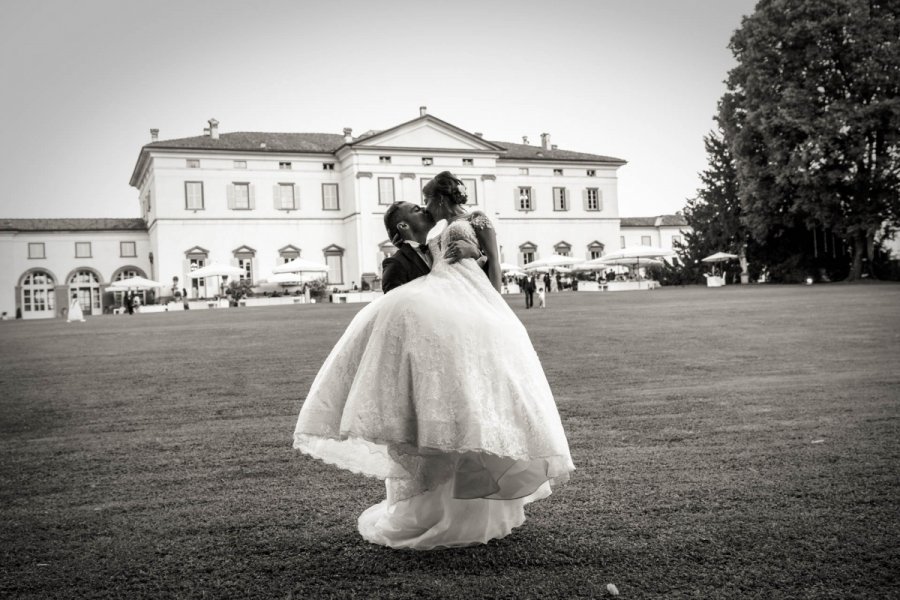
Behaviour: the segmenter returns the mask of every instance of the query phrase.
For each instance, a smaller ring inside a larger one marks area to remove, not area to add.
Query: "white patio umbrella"
[[[573,257],[556,254],[527,263],[522,267],[526,270],[533,270],[537,268],[544,267],[554,268],[560,266],[567,265],[571,265],[579,261]]]
[[[614,265],[619,266],[632,266],[636,265],[649,266],[655,266],[662,265],[663,261],[656,258],[642,258],[638,257],[630,258],[615,258],[607,259],[607,257],[603,257],[584,263],[587,265],[593,265],[600,269],[605,267]]]
[[[738,259],[739,257],[738,255],[722,252],[718,252],[702,259],[700,261],[709,263],[722,262]]]
[[[710,263],[714,264],[739,259],[738,255],[728,253],[724,252],[718,252],[702,259],[701,258],[701,262]],[[713,267],[713,274],[716,274],[716,269]]]
[[[260,281],[260,283],[275,283],[284,285],[299,284],[320,277],[323,273],[316,272],[314,273],[275,273]]]
[[[676,254],[674,250],[668,250],[651,246],[632,246],[615,251],[595,260],[602,264],[603,261],[610,261],[621,258],[638,258],[642,259],[649,258],[656,258],[672,256]]]
[[[113,282],[113,284],[107,288],[107,291],[112,291],[116,292],[121,291],[126,291],[135,289],[142,290],[162,287],[162,283],[138,276],[134,276]]]
[[[217,277],[219,280],[219,285],[217,289],[221,288],[222,282],[221,277],[238,277],[244,272],[238,267],[221,263],[212,263],[189,273],[189,278],[196,278]]]
[[[523,272],[523,268],[515,264],[507,263],[501,263],[500,268],[501,266],[501,272]]]
[[[306,272],[319,273],[328,273],[329,267],[323,263],[318,263],[298,257],[290,262],[277,266],[271,271],[276,274],[285,273],[302,273]]]

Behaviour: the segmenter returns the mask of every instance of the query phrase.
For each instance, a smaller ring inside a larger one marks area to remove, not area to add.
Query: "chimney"
[[[350,143],[353,141],[352,132],[352,128],[346,127],[343,130],[344,142],[346,143]]]
[[[219,135],[218,128],[219,123],[214,117],[208,121],[209,125],[209,135],[211,139],[215,140],[219,139]]]
[[[542,133],[541,136],[541,145],[544,150],[548,149],[550,145],[550,134],[548,133]]]
[[[152,128],[150,129],[151,137],[151,141],[156,143],[159,139],[159,129],[157,128]]]
[[[426,116],[427,112],[427,106],[420,106],[419,109],[419,113],[420,117],[422,117]]]
[[[528,136],[526,135],[524,136],[522,136],[522,142],[523,144],[528,145],[529,143]]]
[[[483,133],[481,132],[474,132],[474,135],[479,138],[483,138]]]

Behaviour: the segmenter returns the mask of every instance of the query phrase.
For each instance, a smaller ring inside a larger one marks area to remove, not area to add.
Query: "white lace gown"
[[[358,517],[359,531],[367,541],[396,548],[427,549],[475,544],[502,537],[525,521],[524,505],[549,495],[551,483],[563,483],[574,468],[554,398],[526,330],[473,258],[450,264],[443,259],[441,247],[456,239],[477,240],[473,227],[491,227],[490,222],[482,215],[455,221],[428,243],[435,263],[430,274],[407,283],[364,307],[355,317],[322,366],[301,409],[294,436],[294,447],[309,455],[353,472],[386,480],[387,498]]]

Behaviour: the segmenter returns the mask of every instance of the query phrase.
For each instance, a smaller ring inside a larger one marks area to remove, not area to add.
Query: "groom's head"
[[[399,201],[389,206],[384,216],[384,223],[388,236],[392,240],[398,235],[405,240],[417,241],[421,244],[425,243],[427,234],[435,224],[432,218],[420,205],[409,202]]]

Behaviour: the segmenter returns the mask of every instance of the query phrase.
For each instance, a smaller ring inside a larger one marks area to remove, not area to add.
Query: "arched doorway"
[[[67,282],[69,286],[68,302],[71,302],[73,296],[77,298],[85,315],[100,314],[102,310],[100,290],[101,279],[98,273],[92,269],[86,268],[78,268],[69,275]]]
[[[117,282],[133,277],[142,277],[147,278],[145,272],[140,268],[133,266],[125,266],[115,271],[111,279],[113,285]],[[124,297],[125,292],[113,292],[113,304],[122,306]],[[141,305],[147,305],[147,299],[148,290],[135,290],[135,295],[140,297]]]
[[[22,309],[22,317],[26,319],[35,318],[50,318],[55,316],[55,290],[56,280],[50,272],[42,269],[35,269],[25,273],[20,283],[20,305]]]

